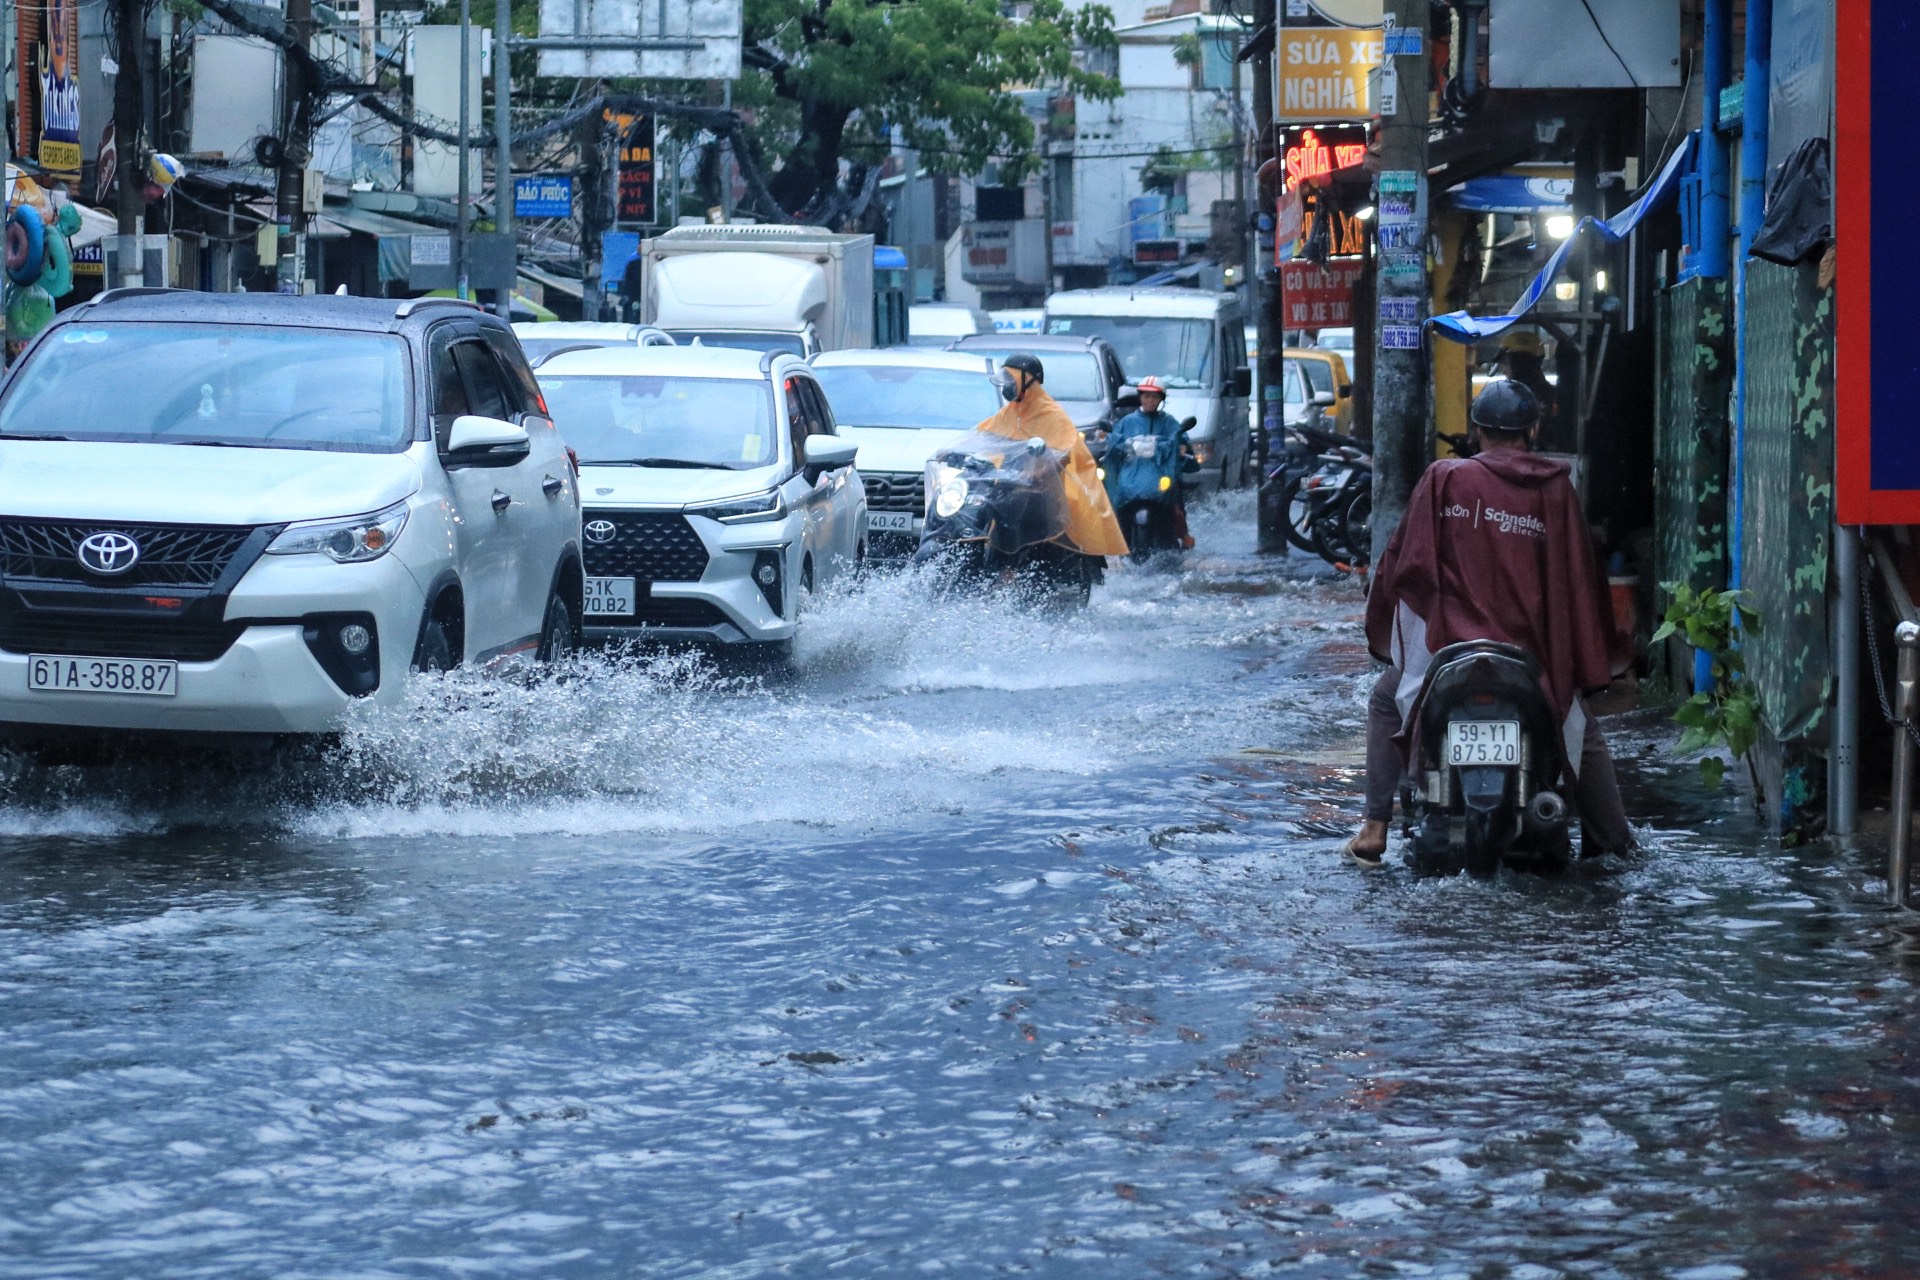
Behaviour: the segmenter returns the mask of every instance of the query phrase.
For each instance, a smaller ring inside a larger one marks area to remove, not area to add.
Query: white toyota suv
[[[584,497],[585,633],[591,641],[646,637],[791,647],[803,596],[865,558],[867,502],[854,464],[856,444],[837,435],[826,398],[808,366],[791,354],[698,346],[564,351],[542,364],[538,376],[561,432],[579,456]]]
[[[577,476],[509,328],[469,303],[120,289],[62,315],[27,351],[0,387],[0,722],[8,726],[274,734],[330,731],[355,699],[395,699],[410,671],[565,650],[577,639],[582,587]]]

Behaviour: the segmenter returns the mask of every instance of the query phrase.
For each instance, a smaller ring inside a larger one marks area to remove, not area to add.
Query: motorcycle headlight
[[[1211,443],[1207,441],[1192,441],[1192,447],[1196,460],[1202,465],[1207,464],[1210,460],[1212,452]]]
[[[735,524],[778,520],[787,516],[788,510],[780,490],[775,488],[756,494],[688,508],[691,513],[702,515],[724,523]]]
[[[937,493],[934,505],[935,513],[942,518],[952,518],[965,504],[968,494],[968,484],[964,479],[954,478],[941,485]]]
[[[1164,475],[1160,477],[1158,486],[1161,492],[1166,492],[1170,490],[1172,486],[1172,481],[1170,477]]]
[[[406,524],[409,512],[408,504],[403,501],[377,512],[331,520],[295,523],[283,530],[266,549],[266,554],[283,555],[320,553],[339,563],[357,563],[375,560],[387,553]]]

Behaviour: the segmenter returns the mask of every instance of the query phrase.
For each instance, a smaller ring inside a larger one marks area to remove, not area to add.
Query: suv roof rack
[[[91,299],[88,305],[100,306],[139,297],[148,297],[196,291],[160,286],[125,286],[106,290]]]
[[[444,297],[421,297],[401,300],[393,313],[396,319],[405,319],[417,310],[429,306],[445,305],[476,310],[483,310],[478,303],[472,300]]]

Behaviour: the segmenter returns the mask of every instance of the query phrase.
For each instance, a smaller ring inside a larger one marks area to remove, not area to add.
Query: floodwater
[[[1117,571],[1083,616],[1024,611],[1000,599],[929,605],[923,583],[886,577],[816,603],[793,673],[721,672],[694,656],[588,663],[558,685],[461,676],[421,689],[415,707],[357,722],[337,749],[260,763],[134,760],[79,766],[0,760],[0,1277],[856,1276],[1777,1277],[1913,1275],[1920,1248],[1915,929],[1885,910],[1866,854],[1765,844],[1732,797],[1705,796],[1650,717],[1624,725],[1616,743],[1647,850],[1557,879],[1426,880],[1346,866],[1336,848],[1355,820],[1366,673],[1353,583],[1254,555],[1244,496],[1195,514],[1202,547],[1184,566]]]

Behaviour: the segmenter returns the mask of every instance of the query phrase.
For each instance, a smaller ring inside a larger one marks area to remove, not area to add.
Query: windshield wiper
[[[10,440],[71,441],[70,437],[52,434],[6,433],[0,435],[0,439]]]
[[[733,470],[730,464],[675,458],[652,458],[608,460],[582,458],[581,466],[618,466]]]
[[[228,440],[212,439],[189,439],[159,441],[169,445],[212,447],[247,448],[256,446]]]

